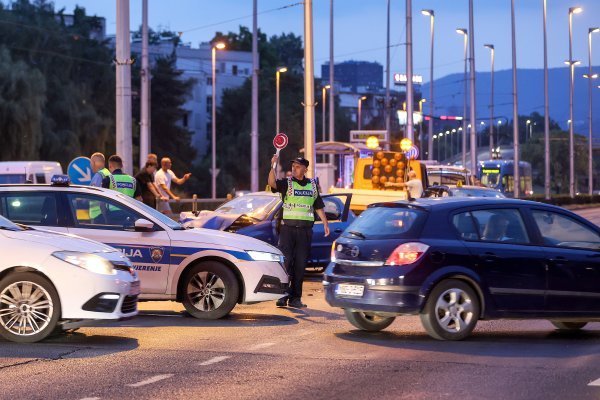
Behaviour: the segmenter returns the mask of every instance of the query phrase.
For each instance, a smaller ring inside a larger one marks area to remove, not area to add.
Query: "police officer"
[[[136,184],[136,179],[122,171],[123,165],[121,157],[117,155],[111,155],[108,161],[110,175],[102,179],[102,187],[118,191],[136,199],[142,201],[141,191],[140,187]]]
[[[92,171],[94,175],[93,176],[90,185],[97,187],[102,187],[102,180],[106,177],[110,175],[110,171],[105,166],[105,157],[101,152],[97,152],[92,154],[90,158]]]
[[[271,169],[268,179],[268,183],[274,191],[281,194],[283,202],[283,218],[281,224],[279,239],[279,247],[285,258],[285,265],[290,278],[290,286],[288,295],[278,300],[276,305],[280,307],[288,306],[298,308],[306,307],[301,300],[304,273],[311,248],[312,232],[315,211],[323,223],[325,236],[329,236],[329,226],[323,209],[324,204],[319,194],[316,181],[305,177],[309,165],[309,161],[301,157],[292,160],[292,176],[284,179],[276,180],[275,171]],[[271,159],[271,166],[277,161],[277,155]]]

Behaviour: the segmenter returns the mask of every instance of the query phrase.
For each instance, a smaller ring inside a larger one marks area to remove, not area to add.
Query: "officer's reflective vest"
[[[110,178],[110,182],[109,189],[115,190],[124,194],[131,197],[135,196],[136,183],[136,179],[130,175],[122,174],[114,175],[112,174],[108,177]]]
[[[99,203],[95,201],[90,201],[89,206],[89,214],[90,220],[92,220],[99,216],[101,213],[101,209]],[[110,170],[106,169],[108,168],[104,168],[96,172],[101,175],[103,179],[106,177],[111,176]]]
[[[314,221],[314,210],[313,206],[318,194],[316,182],[312,179],[304,186],[297,182],[292,180],[292,178],[287,178],[288,187],[283,205],[283,220],[295,220]]]

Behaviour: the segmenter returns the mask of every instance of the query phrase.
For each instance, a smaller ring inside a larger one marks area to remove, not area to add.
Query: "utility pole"
[[[333,8],[334,0],[330,0],[330,38],[329,61],[329,78],[330,92],[329,115],[329,140],[333,142],[335,139],[335,99],[334,70],[334,23],[333,14],[334,10]],[[329,163],[333,165],[334,163],[334,155],[329,155]]]
[[[545,171],[544,186],[545,199],[550,199],[550,183],[551,179],[550,174],[551,174],[550,167],[550,149],[549,118],[549,101],[548,84],[547,37],[547,4],[546,0],[543,0],[543,28],[544,78],[544,169]]]
[[[390,135],[390,124],[391,126],[390,117],[391,112],[390,103],[390,6],[391,0],[387,0],[387,23],[386,46],[386,68],[385,72],[386,84],[386,89],[384,107],[385,128],[386,130],[387,142],[384,149],[389,150],[389,144],[391,140]]]
[[[412,47],[412,0],[406,0],[406,59],[407,81],[406,93],[407,115],[407,121],[405,137],[409,139],[414,143],[414,135],[413,112],[414,108],[413,101],[413,62],[412,58],[413,54]]]
[[[117,0],[116,4],[117,10],[116,50],[116,153],[122,158],[124,165],[123,171],[131,175],[133,172],[132,155],[132,114],[131,91],[131,65],[129,11],[129,0]]]
[[[516,43],[515,26],[516,25],[515,21],[514,0],[511,0],[511,21],[512,43],[512,76],[513,80],[512,84],[513,108],[513,150],[514,154],[513,171],[514,179],[513,183],[514,189],[514,198],[519,198],[520,194],[520,173],[519,164],[520,158],[519,154],[520,150],[519,141],[519,129],[518,106],[517,79]]]
[[[150,72],[148,60],[148,0],[142,0],[142,50],[141,59],[142,63],[141,70],[141,97],[140,136],[140,149],[139,160],[140,170],[144,167],[147,154],[151,153],[150,114]]]
[[[258,177],[259,169],[258,162],[259,152],[258,145],[259,141],[258,134],[258,75],[259,65],[258,56],[257,33],[257,0],[253,0],[253,24],[252,47],[252,67],[251,118],[251,190],[254,192],[258,191]]]
[[[306,175],[310,178],[315,178],[315,164],[316,160],[315,151],[315,126],[314,81],[314,66],[313,43],[313,35],[312,6],[313,0],[304,0],[304,36],[305,40],[304,47],[304,58],[305,62],[304,79],[304,141],[305,157],[309,162],[309,167]]]
[[[473,0],[469,0],[469,36],[470,78],[470,119],[471,123],[470,134],[471,160],[471,172],[473,176],[477,173],[477,148],[476,99],[475,70],[474,22],[473,7]]]

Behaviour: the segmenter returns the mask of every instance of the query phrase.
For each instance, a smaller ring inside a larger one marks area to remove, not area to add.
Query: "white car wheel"
[[[9,274],[0,283],[0,335],[11,341],[27,343],[40,341],[52,333],[56,327],[61,313],[59,297],[53,285],[46,278],[31,272]]]

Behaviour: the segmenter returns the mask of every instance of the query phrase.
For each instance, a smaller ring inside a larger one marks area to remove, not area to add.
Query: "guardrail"
[[[171,207],[172,213],[167,214],[170,218],[177,221],[181,212],[188,211],[214,210],[229,199],[225,198],[211,199],[198,199],[196,194],[190,199],[184,199],[176,200],[170,199],[167,201]],[[158,201],[156,206],[158,209]]]

